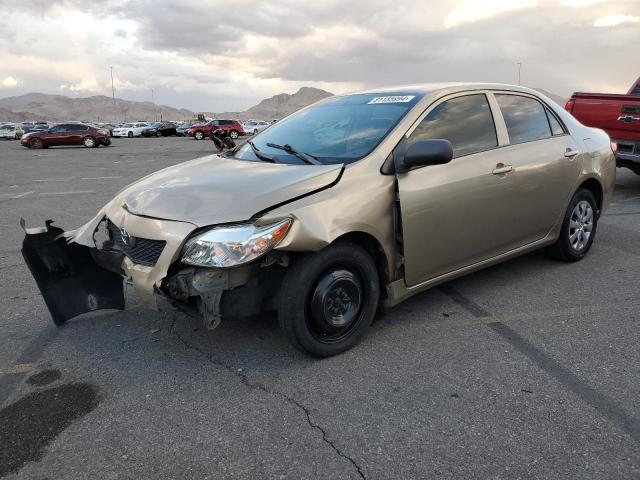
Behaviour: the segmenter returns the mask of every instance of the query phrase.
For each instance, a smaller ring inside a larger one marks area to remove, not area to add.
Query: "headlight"
[[[293,219],[288,218],[277,223],[259,227],[252,224],[246,224],[224,227],[215,227],[188,240],[183,249],[181,261],[187,264],[205,267],[231,267],[247,263],[260,257],[268,252],[278,245],[288,232]]]
[[[99,128],[98,132],[103,135],[108,135],[109,133],[109,131],[108,130],[100,129]]]

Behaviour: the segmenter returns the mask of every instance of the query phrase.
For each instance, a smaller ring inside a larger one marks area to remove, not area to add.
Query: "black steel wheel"
[[[358,245],[350,243],[338,243],[316,253],[306,254],[296,259],[288,269],[282,284],[279,297],[278,314],[281,327],[292,344],[303,351],[322,357],[338,354],[354,346],[365,334],[372,322],[377,309],[380,293],[378,274],[374,261],[368,253]]]

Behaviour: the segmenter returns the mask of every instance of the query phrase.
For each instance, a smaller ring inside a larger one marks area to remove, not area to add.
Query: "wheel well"
[[[599,212],[602,209],[603,193],[602,187],[599,181],[594,178],[589,178],[580,185],[579,189],[584,188],[590,191],[594,196]]]
[[[374,260],[378,272],[381,288],[381,297],[384,297],[386,290],[385,286],[389,281],[388,263],[386,255],[380,243],[370,234],[363,232],[350,232],[335,239],[332,243],[341,242],[348,242],[356,244],[365,249],[371,256]]]

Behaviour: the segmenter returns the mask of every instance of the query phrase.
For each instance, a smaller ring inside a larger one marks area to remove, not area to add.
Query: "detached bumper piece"
[[[104,309],[116,309],[123,310],[125,305],[124,298],[123,280],[122,276],[98,266],[94,259],[90,248],[76,243],[67,243],[62,229],[52,226],[53,221],[47,220],[45,229],[25,229],[26,236],[23,242],[22,254],[38,286],[56,325],[62,325],[69,319],[87,312]]]

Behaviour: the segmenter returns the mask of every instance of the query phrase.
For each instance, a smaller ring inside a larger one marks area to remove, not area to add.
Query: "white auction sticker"
[[[412,95],[406,95],[404,96],[392,96],[376,97],[369,101],[368,104],[376,104],[397,103],[407,103],[411,101],[416,96]]]

